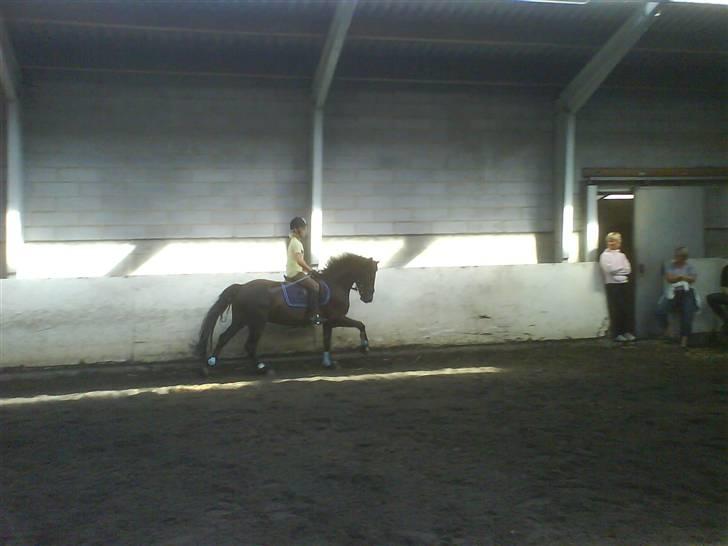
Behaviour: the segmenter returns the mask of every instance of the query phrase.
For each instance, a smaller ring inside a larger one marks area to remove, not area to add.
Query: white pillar
[[[575,261],[577,257],[573,256],[574,242],[574,199],[575,177],[575,142],[576,120],[574,113],[561,111],[556,114],[555,171],[556,186],[555,191],[555,218],[556,219],[554,262]]]
[[[6,116],[7,186],[5,217],[6,255],[5,260],[8,275],[13,275],[17,272],[20,265],[24,242],[22,228],[23,192],[22,143],[21,120],[21,106],[18,100],[6,102]]]
[[[312,163],[311,186],[311,206],[309,228],[310,254],[310,261],[312,265],[318,265],[321,256],[323,233],[323,208],[322,204],[323,186],[323,108],[314,108],[312,128]]]
[[[575,183],[575,116],[631,48],[649,28],[659,14],[660,1],[642,1],[629,17],[564,89],[556,102],[558,110],[556,123],[555,162],[555,219],[554,234],[555,262],[578,260],[578,249],[574,239],[574,213],[573,198]]]
[[[584,251],[584,256],[586,261],[596,261],[598,257],[599,241],[598,201],[598,185],[587,185],[586,200],[586,231]]]

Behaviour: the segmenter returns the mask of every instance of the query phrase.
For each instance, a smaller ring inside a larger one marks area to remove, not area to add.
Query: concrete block
[[[276,182],[276,170],[269,168],[266,169],[247,169],[236,171],[232,177],[232,181],[245,184],[251,183],[256,184],[262,184]]]
[[[419,195],[439,195],[446,194],[448,190],[448,187],[446,183],[422,183],[415,186],[415,193]]]
[[[72,212],[33,212],[26,215],[26,221],[29,225],[41,227],[47,227],[68,226],[77,225],[79,220],[79,214]]]
[[[31,183],[46,182],[58,182],[57,169],[44,167],[30,167],[25,173],[25,179]]]
[[[205,183],[228,182],[232,182],[234,179],[239,178],[239,173],[229,169],[207,168],[205,169],[194,169],[190,171],[191,182],[196,183],[201,182]]]
[[[537,231],[537,222],[529,219],[523,220],[503,220],[503,231],[510,233],[529,233]]]
[[[387,208],[392,206],[392,202],[389,198],[382,196],[375,196],[371,197],[362,197],[357,199],[356,205],[363,209],[370,208],[372,209]]]
[[[114,197],[127,194],[129,191],[125,183],[117,182],[119,183],[82,183],[77,185],[79,189],[78,194],[82,196],[94,197],[99,196],[105,196]]]
[[[91,211],[95,211],[103,209],[105,205],[105,199],[98,197],[87,197],[59,197],[55,199],[56,207],[57,211],[77,211],[82,212]]]
[[[246,238],[257,237],[271,237],[277,234],[276,225],[272,224],[247,224],[241,225],[234,226],[233,232],[235,237],[242,237]]]
[[[273,223],[277,225],[285,225],[288,233],[288,227],[291,219],[296,216],[296,212],[288,209],[274,209],[272,210],[260,210],[253,213],[252,218],[252,222],[250,215],[246,215],[246,219],[243,221],[240,220],[236,223]]]
[[[26,226],[23,231],[23,234],[26,242],[33,242],[52,241],[56,240],[56,232],[55,228],[45,227],[38,227]]]
[[[357,171],[357,182],[392,182],[393,178],[393,174],[391,170],[381,169],[362,169]]]
[[[99,173],[97,169],[81,168],[62,168],[57,170],[57,180],[64,182],[97,182],[100,178]]]
[[[499,233],[503,231],[503,227],[502,222],[493,220],[484,220],[480,221],[469,221],[466,225],[466,229],[468,233],[481,233],[486,234]]]
[[[79,192],[79,185],[76,183],[68,183],[60,182],[42,183],[31,183],[30,193],[34,196],[51,197],[57,197],[76,196]]]
[[[236,232],[236,226],[230,225],[195,225],[191,226],[186,226],[184,230],[185,236],[191,238],[230,238],[235,236]]]
[[[328,212],[327,215],[333,223],[360,222],[368,222],[374,220],[374,212],[370,209],[336,209]]]
[[[54,229],[54,240],[59,241],[97,240],[107,240],[112,238],[107,235],[106,227],[101,226],[75,226],[58,227]]]
[[[130,225],[166,225],[169,221],[169,215],[175,213],[147,210],[149,211],[127,211],[125,224]],[[205,220],[210,217],[210,213],[205,211],[204,216]],[[199,213],[190,213],[190,215]]]
[[[398,169],[393,171],[393,182],[397,184],[402,183],[426,183],[435,181],[435,174],[443,172],[433,169]]]
[[[418,221],[429,221],[429,222],[448,219],[449,215],[448,209],[442,208],[419,208],[412,210],[412,219]]]
[[[240,204],[241,210],[249,210],[272,209],[286,202],[286,199],[282,198],[277,198],[271,195],[256,195],[244,196],[240,198]]]
[[[433,226],[433,232],[437,234],[448,234],[463,233],[467,232],[467,222],[449,221],[444,222],[435,222]]]
[[[57,198],[51,197],[42,197],[32,196],[25,202],[25,210],[28,212],[53,212],[59,210],[57,203]]]
[[[186,183],[176,184],[171,188],[166,188],[174,194],[191,196],[193,195],[206,196],[211,195],[211,183],[198,182],[196,183]]]
[[[395,232],[398,234],[428,234],[433,233],[433,224],[430,222],[396,222],[394,226]]]
[[[210,211],[171,211],[166,213],[166,223],[181,225],[204,225],[209,224],[212,218],[212,215]]]
[[[340,223],[328,222],[325,217],[324,222],[324,227],[323,231],[325,236],[341,236],[356,235],[356,225],[352,223]]]
[[[405,209],[400,208],[396,209],[380,209],[371,211],[372,217],[371,219],[376,222],[390,222],[407,221],[412,220],[415,212],[413,209]]]
[[[392,235],[397,233],[392,222],[388,222],[366,223],[362,222],[355,225],[355,235]]]
[[[434,197],[428,196],[406,195],[397,195],[392,197],[388,200],[390,207],[400,208],[419,209],[428,208],[432,206]],[[442,202],[438,202],[439,206],[445,201],[443,198]]]
[[[477,220],[483,218],[483,209],[475,208],[452,208],[448,210],[447,217],[451,220]]]

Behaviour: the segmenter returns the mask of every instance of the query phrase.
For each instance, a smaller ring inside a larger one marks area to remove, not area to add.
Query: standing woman
[[[680,315],[680,343],[683,348],[687,348],[689,339],[692,332],[692,325],[694,314],[699,308],[699,301],[693,285],[697,278],[697,272],[693,265],[687,261],[689,256],[687,247],[681,246],[675,249],[674,258],[664,269],[665,292],[658,302],[657,317],[659,325],[663,329],[665,338],[669,336],[669,313],[674,310],[678,311]]]
[[[629,260],[621,251],[622,238],[620,233],[610,232],[606,237],[606,248],[600,257],[600,265],[605,279],[607,299],[610,318],[612,337],[619,342],[634,341],[636,337],[632,334],[631,317],[629,306],[628,277],[631,272],[631,266]]]

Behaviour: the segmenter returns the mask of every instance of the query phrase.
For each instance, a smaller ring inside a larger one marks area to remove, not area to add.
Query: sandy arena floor
[[[601,342],[527,344],[463,350],[408,352],[343,359],[340,370],[325,375],[309,360],[279,362],[275,376],[260,380],[231,365],[205,381],[227,383],[227,389],[130,391],[120,389],[201,383],[194,370],[166,365],[157,370],[53,376],[22,374],[0,380],[2,438],[0,458],[0,544],[158,544],[191,545],[464,544],[470,545],[573,544],[728,544],[728,441],[726,422],[728,353],[704,349],[683,353],[675,347],[649,341],[623,350]],[[62,394],[109,390],[97,398],[43,401],[31,397],[41,393]],[[317,374],[336,381],[312,380]]]

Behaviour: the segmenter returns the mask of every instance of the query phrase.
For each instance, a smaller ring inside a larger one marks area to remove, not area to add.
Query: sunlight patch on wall
[[[444,236],[436,240],[421,253],[407,264],[405,268],[454,267],[494,265],[533,264],[538,263],[536,234],[505,234],[503,235],[486,235]]]
[[[386,267],[393,256],[403,248],[404,244],[403,238],[346,238],[324,239],[323,248],[321,259],[321,268],[325,264],[328,259],[347,252],[359,255],[368,258],[372,258],[380,262],[380,267]]]
[[[24,245],[21,262],[17,272],[17,278],[61,278],[100,277],[106,275],[135,249],[135,245],[130,243],[110,243],[94,242],[92,243],[28,243]]]
[[[132,275],[157,275],[272,272],[282,271],[285,266],[286,244],[285,240],[274,240],[270,241],[228,241],[224,242],[204,241],[178,242],[168,244],[139,267]]]
[[[581,236],[581,232],[573,232],[569,240],[569,256],[568,263],[576,263],[580,261]]]

